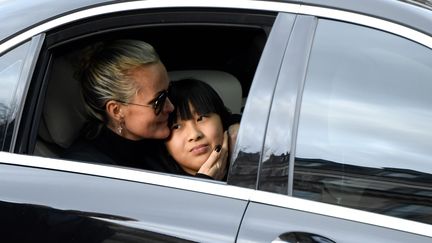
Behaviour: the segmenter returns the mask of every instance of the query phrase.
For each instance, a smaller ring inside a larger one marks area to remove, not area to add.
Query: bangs
[[[224,105],[222,100],[213,88],[209,85],[201,81],[190,79],[185,79],[183,80],[172,82],[170,92],[170,100],[174,103],[175,109],[170,115],[169,124],[170,126],[178,120],[189,120],[193,118],[193,112],[192,107],[196,113],[200,115],[204,115],[212,113],[217,113],[220,117],[224,124],[230,114]]]
[[[190,95],[190,97],[183,97],[185,98],[181,101],[183,102],[178,103],[177,111],[178,115],[181,120],[188,120],[193,118],[193,110],[190,109],[193,108],[196,113],[200,115],[205,115],[211,113],[218,113],[218,111],[212,101],[209,97],[204,95],[195,93],[195,94]]]

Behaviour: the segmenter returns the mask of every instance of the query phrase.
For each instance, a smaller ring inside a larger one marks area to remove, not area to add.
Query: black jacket
[[[150,139],[146,139],[138,141],[134,141],[121,137],[109,129],[104,127],[96,138],[90,140],[84,138],[80,139],[74,144],[63,154],[63,158],[72,160],[124,166],[169,173],[181,174],[185,173],[180,168],[175,161],[166,156],[167,152],[163,140]]]

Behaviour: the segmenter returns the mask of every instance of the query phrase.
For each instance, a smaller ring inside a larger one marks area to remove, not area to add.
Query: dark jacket
[[[90,139],[81,138],[75,143],[63,154],[63,158],[71,160],[91,162],[131,167],[155,171],[179,174],[183,174],[183,173],[179,166],[172,160],[165,156],[167,152],[163,140],[150,139],[146,139],[138,141],[134,141],[121,137],[109,129],[104,127],[96,138],[90,140]]]

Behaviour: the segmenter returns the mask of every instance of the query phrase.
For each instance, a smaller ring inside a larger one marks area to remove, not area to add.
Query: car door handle
[[[274,240],[273,239],[272,243],[283,243],[281,242],[288,243],[336,243],[336,242],[325,237],[318,235],[305,232],[290,232],[282,234]]]

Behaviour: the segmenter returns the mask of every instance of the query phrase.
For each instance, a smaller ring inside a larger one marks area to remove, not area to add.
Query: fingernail
[[[217,152],[220,152],[222,146],[221,145],[217,145],[215,148],[216,153]]]

